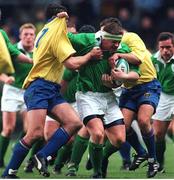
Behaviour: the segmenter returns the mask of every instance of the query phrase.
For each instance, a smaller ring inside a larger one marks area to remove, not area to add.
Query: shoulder
[[[141,40],[141,39],[138,34],[137,34],[133,32],[127,32],[123,34],[123,39],[122,37],[123,42],[126,40],[133,40],[131,39],[137,40]]]

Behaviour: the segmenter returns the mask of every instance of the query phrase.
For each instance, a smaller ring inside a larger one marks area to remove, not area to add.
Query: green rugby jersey
[[[157,74],[157,78],[160,82],[162,87],[162,91],[167,94],[172,95],[174,95],[174,54],[172,57],[167,63],[161,58],[160,53],[159,51],[154,54],[153,54],[151,58],[156,70]]]
[[[111,55],[110,52],[106,51],[103,54],[103,58],[100,60],[92,60],[88,62],[83,66],[79,69],[78,77],[77,82],[77,89],[78,91],[87,92],[87,91],[98,92],[104,93],[105,92],[111,91],[111,89],[103,85],[102,80],[102,75],[105,74],[110,74],[111,70],[108,60],[108,59]],[[95,33],[84,33],[76,34],[68,33],[68,36],[73,46],[73,48],[77,51],[76,55],[83,55],[87,53],[101,41],[101,40],[97,38],[96,40],[95,35]],[[120,44],[119,49],[118,47],[118,52],[123,53],[127,53],[132,51],[129,48],[126,44]]]
[[[68,82],[68,85],[66,90],[63,95],[63,96],[67,102],[72,103],[76,101],[75,98],[75,94],[77,90],[77,80],[78,72],[73,70],[65,69],[64,72],[62,79]]]
[[[27,63],[19,62],[17,59],[13,58],[13,64],[15,71],[15,73],[13,75],[15,79],[15,82],[11,85],[18,88],[22,88],[23,83],[25,79],[32,67],[32,64]],[[18,42],[19,43],[15,44],[15,47],[21,52],[27,56],[31,58],[32,58],[33,54],[32,52],[26,52],[23,47],[21,43],[22,42]]]

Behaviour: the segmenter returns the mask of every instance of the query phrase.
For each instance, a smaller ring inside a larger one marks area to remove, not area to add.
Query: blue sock
[[[129,132],[127,132],[127,134],[126,139],[129,143],[135,150],[138,155],[140,155],[140,156],[145,154],[146,152],[146,151],[142,145],[141,144],[136,133],[133,129],[134,128],[130,128]]]
[[[57,130],[53,135],[48,142],[37,154],[38,156],[43,157],[46,159],[49,156],[53,154],[63,145],[67,143],[70,137],[66,131],[61,127],[62,128],[57,129]]]
[[[13,153],[10,161],[8,165],[5,169],[5,172],[4,170],[2,177],[3,175],[3,177],[8,175],[9,174],[16,174],[18,169],[19,169],[20,166],[27,155],[29,151],[30,147],[27,146],[23,140],[22,140],[18,142],[15,146],[13,150]]]
[[[130,144],[126,141],[127,142],[123,143],[119,151],[120,154],[123,160],[123,161],[130,162],[131,162],[130,152],[131,148]]]
[[[143,134],[142,132],[142,136],[147,148],[149,156],[149,158],[154,158],[152,159],[156,160],[156,152],[155,143],[154,132],[152,128],[151,131],[147,134]]]

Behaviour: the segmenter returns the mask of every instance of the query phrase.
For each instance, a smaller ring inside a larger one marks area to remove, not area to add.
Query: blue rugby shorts
[[[66,102],[60,93],[60,88],[61,86],[59,84],[48,81],[41,78],[39,78],[35,80],[29,85],[24,94],[24,98],[27,108],[28,112],[29,110],[38,109],[47,109],[49,113],[50,111],[51,113],[52,108],[56,105]]]

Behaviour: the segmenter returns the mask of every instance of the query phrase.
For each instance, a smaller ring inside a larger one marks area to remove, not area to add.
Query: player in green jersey
[[[158,171],[163,173],[164,171],[165,173],[164,164],[164,155],[166,148],[165,136],[171,120],[174,120],[173,115],[174,117],[174,36],[172,33],[168,32],[163,32],[161,33],[160,33],[157,39],[158,50],[152,57],[152,61],[156,69],[157,74],[157,78],[160,82],[162,87],[162,91],[160,97],[159,103],[155,114],[152,116],[155,133],[156,141],[156,150],[157,160],[159,164],[159,166]]]

